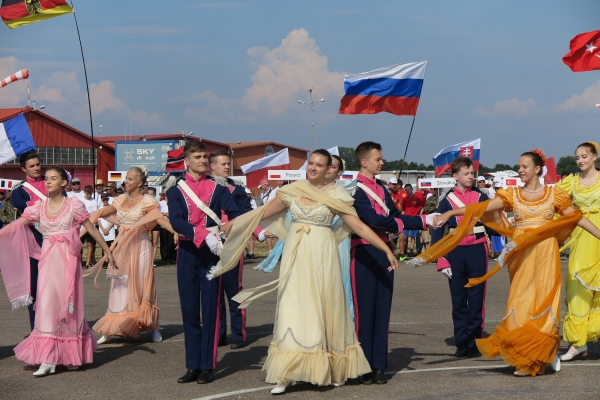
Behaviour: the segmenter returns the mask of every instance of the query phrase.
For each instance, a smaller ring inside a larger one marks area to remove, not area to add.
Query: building
[[[27,121],[40,157],[40,161],[44,167],[59,166],[65,169],[74,177],[80,178],[82,185],[93,185],[94,173],[94,164],[92,154],[92,141],[90,136],[38,110],[26,106],[25,108],[0,109],[0,122],[5,121],[22,113]],[[106,180],[107,173],[114,166],[114,152],[112,148],[105,146],[95,138],[94,143],[94,151],[97,176]],[[18,159],[0,166],[0,178],[22,180],[24,177]]]
[[[231,149],[233,157],[233,168],[232,175],[239,176],[243,175],[241,166],[284,149],[289,148],[290,169],[295,170],[299,169],[306,161],[309,150],[294,147],[274,142],[230,142],[229,145]]]

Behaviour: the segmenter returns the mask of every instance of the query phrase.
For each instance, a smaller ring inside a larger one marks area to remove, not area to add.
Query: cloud
[[[572,97],[556,107],[557,110],[561,112],[576,111],[583,111],[588,112],[596,108],[595,104],[600,103],[600,80],[597,80],[594,84],[584,89],[583,93],[579,94],[574,94]]]
[[[338,99],[343,93],[343,79],[344,73],[329,71],[327,57],[322,54],[315,41],[305,29],[297,29],[290,32],[281,42],[280,46],[272,49],[265,47],[252,47],[247,50],[250,64],[256,71],[251,78],[253,84],[246,89],[242,98],[223,98],[209,91],[193,94],[189,99],[177,98],[169,101],[186,103],[190,101],[201,102],[200,107],[188,107],[185,114],[194,119],[221,125],[236,122],[256,122],[261,117],[276,118],[282,116],[290,107],[298,107],[297,103],[298,97],[307,100],[308,90],[312,88],[315,95],[314,101],[331,96]]]
[[[78,74],[74,71],[55,71],[50,76],[40,77],[40,70],[34,82],[40,82],[40,86],[31,88],[31,99],[36,101],[37,106],[46,105],[48,113],[71,124],[77,121],[86,121],[89,117],[87,94],[84,87],[78,82]],[[90,93],[93,118],[100,116],[108,120],[115,119],[122,120],[131,117],[132,121],[138,123],[141,127],[159,129],[164,125],[164,115],[140,110],[132,110],[126,102],[118,98],[113,81],[104,80],[98,83],[90,83]],[[0,90],[0,107],[24,107],[27,103],[27,91],[24,83],[16,82],[5,87]],[[0,58],[0,80],[17,71],[22,63],[14,56]]]
[[[535,113],[540,111],[533,99],[530,98],[525,101],[522,101],[516,98],[511,98],[511,99],[499,102],[495,104],[491,111],[482,106],[479,107],[473,111],[473,114],[483,117],[499,117],[509,115],[520,117]]]
[[[181,33],[185,29],[181,27],[155,26],[153,25],[139,25],[135,26],[111,27],[103,28],[102,30],[107,32],[116,34],[137,35],[168,35]]]

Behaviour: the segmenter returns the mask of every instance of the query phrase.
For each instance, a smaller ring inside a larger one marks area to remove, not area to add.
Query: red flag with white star
[[[563,57],[562,59],[565,64],[570,67],[573,72],[580,72],[600,69],[600,30],[577,35],[570,41],[570,52]]]

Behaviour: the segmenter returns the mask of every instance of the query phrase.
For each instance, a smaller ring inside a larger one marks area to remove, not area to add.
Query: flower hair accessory
[[[63,169],[65,172],[67,176],[68,185],[70,185],[72,181],[72,177],[70,173],[65,169]]]
[[[148,167],[144,165],[141,165],[137,167],[140,168],[145,177],[148,177],[149,173],[149,171]]]
[[[542,150],[538,149],[532,149],[531,152],[536,154],[541,157],[543,163],[545,166],[546,161],[546,157],[544,152]]]
[[[600,150],[598,143],[597,143],[593,141],[589,141],[588,143],[592,145],[593,145],[594,149],[595,148],[597,154],[598,152],[599,154]]]

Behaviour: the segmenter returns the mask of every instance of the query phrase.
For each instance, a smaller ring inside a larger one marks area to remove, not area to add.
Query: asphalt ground
[[[274,293],[255,301],[248,310],[248,347],[233,351],[228,346],[220,348],[216,380],[211,384],[178,384],[176,379],[185,372],[183,336],[176,282],[176,268],[169,266],[155,268],[161,320],[162,343],[152,343],[149,332],[137,340],[115,338],[100,347],[94,357],[94,363],[73,372],[59,366],[55,374],[38,379],[31,375],[36,370],[15,359],[12,349],[28,334],[27,310],[12,311],[5,294],[0,294],[0,399],[191,399],[203,398],[258,399],[271,397],[262,367],[272,332],[276,298]],[[285,395],[288,399],[339,398],[389,399],[485,398],[522,399],[600,399],[600,345],[590,344],[588,357],[563,364],[560,374],[549,371],[538,377],[513,377],[514,368],[508,367],[500,360],[454,358],[450,301],[447,280],[430,265],[415,269],[402,265],[396,276],[389,338],[390,350],[389,382],[385,385],[364,386],[352,381],[341,387],[317,387],[303,382],[289,388]],[[502,271],[488,282],[486,306],[486,332],[491,332],[503,315],[508,286],[508,272]],[[92,279],[85,279],[85,300],[86,316],[92,325],[106,310],[109,282],[100,277],[101,292],[94,290]],[[276,275],[257,272],[251,268],[258,262],[246,262],[244,270],[245,287],[250,288],[274,279]],[[569,347],[563,341],[561,353]]]

